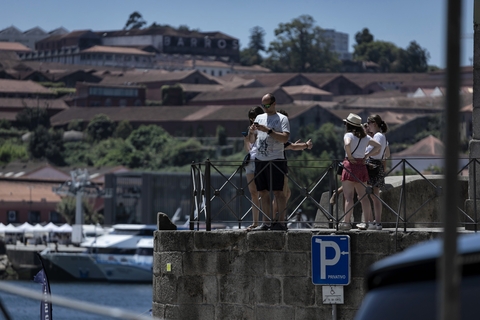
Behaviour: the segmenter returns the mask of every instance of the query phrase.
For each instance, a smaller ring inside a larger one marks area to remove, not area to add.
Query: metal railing
[[[229,224],[239,228],[245,223],[251,222],[248,218],[253,206],[259,210],[261,219],[270,216],[253,203],[250,197],[242,163],[238,161],[212,161],[208,159],[201,163],[191,163],[192,206],[190,216],[190,230],[204,228],[209,232],[212,228],[212,223]],[[443,194],[441,171],[429,176],[416,168],[421,161],[441,161],[441,158],[391,159],[391,168],[384,173],[386,177],[398,176],[397,188],[397,203],[393,203],[387,195],[390,191],[383,189],[379,198],[374,194],[372,186],[361,183],[366,190],[364,197],[376,197],[382,202],[384,216],[394,217],[395,221],[383,221],[396,229],[414,227],[418,225],[429,227],[441,226],[440,216],[421,221],[422,210],[431,210],[435,203]],[[321,215],[330,228],[338,228],[338,224],[346,214],[338,205],[332,205],[327,201],[341,184],[336,174],[337,167],[342,160],[317,160],[313,161],[297,160],[288,160],[289,172],[286,176],[292,195],[287,204],[286,223],[295,223],[295,216],[299,208],[310,213],[307,224],[311,226],[318,225],[318,216]],[[479,221],[477,213],[476,201],[472,201],[474,211],[469,215],[464,208],[457,207],[459,218],[459,226],[471,225],[476,232]],[[476,195],[476,182],[478,159],[463,159],[463,165],[458,172],[458,176],[465,176],[468,169],[472,177],[471,194]],[[423,182],[422,190],[410,190],[408,182],[411,176]],[[421,200],[415,202],[415,208],[410,207],[413,203],[410,196],[415,196]],[[358,208],[362,199],[357,199],[351,209]],[[468,192],[465,188],[463,198],[468,199]],[[430,166],[438,171],[438,166]]]

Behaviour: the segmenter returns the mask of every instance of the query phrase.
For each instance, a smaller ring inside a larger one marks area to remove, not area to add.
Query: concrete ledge
[[[331,235],[335,230],[306,229],[284,232],[271,231],[261,232],[248,232],[241,230],[221,230],[209,232],[197,231],[155,231],[153,298],[153,315],[160,318],[169,319],[273,319],[284,320],[326,319],[331,316],[332,305],[322,304],[322,286],[312,285],[311,274],[311,237],[315,235]],[[351,250],[351,283],[344,288],[345,304],[337,306],[338,319],[352,319],[359,307],[365,293],[364,278],[370,265],[383,258],[420,242],[438,237],[441,233],[441,229],[411,229],[407,232],[396,232],[392,230],[376,231],[358,231],[336,232],[336,234],[346,234],[350,236]],[[191,247],[182,247],[177,243],[188,243]],[[167,263],[172,267],[168,272]]]

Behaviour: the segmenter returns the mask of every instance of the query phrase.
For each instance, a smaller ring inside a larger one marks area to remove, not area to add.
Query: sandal
[[[250,231],[257,227],[257,225],[255,224],[253,224],[249,226],[246,228],[246,231]]]

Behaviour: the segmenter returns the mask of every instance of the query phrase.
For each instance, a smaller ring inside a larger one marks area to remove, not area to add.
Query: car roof
[[[436,260],[441,257],[443,250],[443,239],[439,238],[415,245],[401,252],[383,259],[373,264],[369,269],[367,276],[367,289],[370,290],[377,287],[408,281],[421,281],[436,278]],[[480,254],[480,234],[460,235],[457,240],[457,255],[468,256],[474,254]],[[465,264],[471,261],[463,259]]]

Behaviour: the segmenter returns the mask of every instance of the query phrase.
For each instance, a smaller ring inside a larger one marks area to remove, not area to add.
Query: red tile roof
[[[32,52],[32,50],[24,45],[20,43],[14,42],[0,42],[0,51],[7,51],[26,52]]]
[[[4,79],[0,79],[0,93],[13,93],[36,94],[49,94],[51,95],[55,93],[49,89],[42,86],[41,85],[29,80],[28,81],[14,80]]]
[[[391,155],[394,158],[417,157],[419,158],[422,157],[444,157],[444,145],[442,141],[431,135],[421,140],[415,144],[400,152]]]
[[[156,54],[152,53],[143,51],[139,49],[130,47],[110,46],[101,46],[97,45],[81,51],[81,53],[102,53],[119,54],[138,55],[149,56],[153,56]]]
[[[333,94],[324,90],[307,85],[302,85],[300,86],[288,86],[282,87],[287,93],[291,95],[298,94],[304,94],[323,95],[331,95]]]
[[[71,120],[78,119],[89,122],[98,114],[105,114],[112,120],[116,122],[127,119],[131,122],[139,122],[157,124],[164,122],[177,121],[191,121],[195,118],[195,121],[212,120],[242,120],[247,119],[248,110],[253,106],[249,105],[238,105],[234,106],[218,105],[213,106],[167,106],[145,107],[124,107],[120,108],[104,107],[72,107],[55,115],[51,119],[52,126],[61,126],[69,123]],[[285,109],[289,114],[291,118],[302,113],[311,108],[321,105],[334,105],[330,102],[318,102],[320,103],[300,104],[291,104],[279,105],[278,108]]]
[[[43,108],[47,108],[55,110],[64,110],[69,108],[63,99],[46,99],[24,98],[0,98],[0,110],[3,108],[9,108],[24,109],[26,106],[31,108],[36,107]]]

